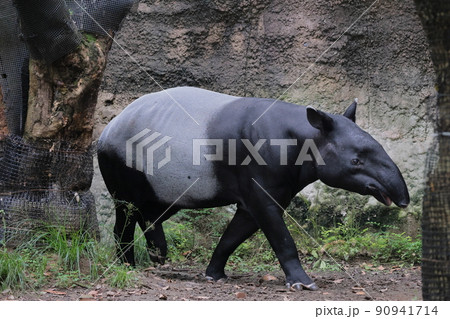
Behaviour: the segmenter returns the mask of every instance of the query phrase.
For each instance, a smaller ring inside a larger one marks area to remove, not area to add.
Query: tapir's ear
[[[356,114],[357,102],[358,102],[356,98],[355,98],[354,102],[348,107],[344,114],[344,116],[348,118],[354,122],[355,122],[356,118]]]
[[[332,130],[333,128],[333,119],[327,114],[326,113],[308,106],[306,109],[307,115],[307,119],[312,126],[322,131],[323,132],[328,132]]]

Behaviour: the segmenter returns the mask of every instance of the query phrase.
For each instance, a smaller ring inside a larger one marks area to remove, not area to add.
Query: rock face
[[[97,137],[106,123],[133,99],[143,94],[166,88],[183,85],[196,86],[236,95],[278,98],[304,105],[312,105],[326,111],[341,113],[356,96],[359,100],[357,123],[372,134],[384,147],[401,169],[413,198],[421,198],[426,152],[430,144],[433,129],[431,119],[435,116],[431,108],[435,99],[434,76],[425,37],[412,0],[373,1],[347,0],[314,0],[296,1],[292,0],[270,1],[266,0],[162,1],[141,0],[134,13],[128,16],[111,51],[97,111]],[[420,210],[420,200],[416,200],[411,209]]]

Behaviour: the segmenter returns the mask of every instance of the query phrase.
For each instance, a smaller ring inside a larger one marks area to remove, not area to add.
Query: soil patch
[[[420,267],[403,268],[396,266],[373,266],[366,263],[346,266],[344,271],[315,271],[307,270],[320,288],[318,291],[296,291],[286,288],[282,272],[261,273],[241,272],[235,272],[229,273],[229,279],[224,282],[208,282],[203,275],[203,270],[196,268],[187,268],[171,265],[137,271],[137,280],[134,287],[123,289],[113,288],[104,281],[100,280],[95,283],[85,283],[64,289],[49,286],[35,291],[4,292],[0,294],[0,300],[106,300],[112,301],[167,300],[175,301],[180,300],[203,300],[207,301],[228,300],[247,300],[310,301],[330,300],[335,301],[354,301],[375,300],[379,301],[414,300],[422,300]]]

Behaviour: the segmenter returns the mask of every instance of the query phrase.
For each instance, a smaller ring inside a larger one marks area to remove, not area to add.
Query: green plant
[[[46,278],[44,274],[46,270],[48,263],[48,257],[42,254],[40,250],[30,246],[27,244],[22,246],[17,249],[17,253],[21,255],[25,263],[25,270],[27,277],[27,283],[31,285],[37,287],[46,282]]]
[[[88,43],[93,43],[97,40],[96,39],[95,35],[94,35],[90,33],[83,33],[84,37]]]
[[[67,272],[62,272],[57,274],[56,279],[56,286],[60,288],[68,288],[74,286],[74,284],[80,281],[80,276],[78,272],[76,271],[65,271]]]
[[[67,232],[64,227],[58,227],[48,226],[39,231],[42,232],[38,235],[48,249],[57,254],[59,263],[65,269],[70,271],[75,270],[81,273],[82,271],[81,266],[82,260],[85,260],[88,264],[91,275],[96,273],[95,268],[96,266],[97,246],[93,240],[87,233],[83,231]],[[94,270],[90,268],[94,266]]]
[[[403,233],[399,234],[395,233],[383,233],[383,236],[379,236],[375,242],[374,253],[374,259],[383,262],[388,262],[394,260],[405,262],[411,264],[418,264],[421,258],[422,242],[420,238],[416,239],[413,239]]]
[[[286,208],[286,212],[299,223],[301,224],[306,223],[309,217],[309,210],[311,206],[311,202],[306,198],[300,195],[296,195],[292,200],[288,207]]]
[[[26,276],[25,272],[26,264],[22,256],[18,252],[8,251],[5,247],[0,250],[0,283],[2,290],[9,288],[9,289],[24,288],[26,280]]]
[[[403,233],[399,234],[389,231],[370,232],[368,228],[360,229],[350,225],[340,224],[338,226],[329,229],[323,228],[317,241],[321,247],[319,251],[315,248],[309,250],[309,253],[314,257],[317,262],[321,261],[325,251],[334,258],[348,260],[358,257],[368,257],[377,262],[403,262],[413,264],[419,263],[421,254],[421,242],[420,238],[413,239]]]
[[[109,273],[110,275],[108,279],[108,282],[111,286],[119,288],[124,288],[134,286],[137,280],[137,276],[135,271],[130,268],[129,266],[121,264],[122,265],[115,265],[109,269],[111,270]]]

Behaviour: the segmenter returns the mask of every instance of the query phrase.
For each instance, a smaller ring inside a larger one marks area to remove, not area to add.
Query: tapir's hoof
[[[149,251],[149,255],[152,262],[161,264],[162,265],[166,264],[165,263],[165,257],[154,253]]]
[[[313,282],[313,283],[307,285],[302,283],[295,283],[291,285],[292,284],[288,283],[286,285],[288,289],[292,289],[297,290],[299,291],[304,289],[314,291],[319,289],[317,285]]]
[[[205,275],[205,279],[210,282],[218,282],[220,283],[225,282],[229,279],[228,278],[226,275],[223,277],[216,279],[215,279],[211,276]]]

